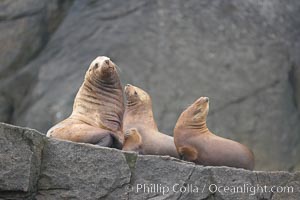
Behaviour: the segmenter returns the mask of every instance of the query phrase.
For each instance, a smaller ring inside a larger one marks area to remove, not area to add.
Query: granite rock
[[[225,167],[200,166],[167,156],[138,155],[133,152],[127,152],[89,144],[77,143],[46,138],[43,134],[31,129],[18,127],[2,123],[0,123],[0,199],[6,200],[37,199],[45,200],[68,199],[130,199],[134,200],[149,199],[196,199],[217,200],[250,199],[279,200],[283,199],[296,200],[300,194],[300,172],[291,173],[283,171],[254,171]]]

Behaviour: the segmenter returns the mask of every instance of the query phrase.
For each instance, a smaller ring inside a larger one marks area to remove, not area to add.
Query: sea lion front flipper
[[[82,123],[78,123],[69,128],[70,129],[65,129],[65,132],[60,132],[60,135],[64,135],[70,140],[76,142],[88,143],[105,147],[112,147],[115,140],[111,131],[95,127]]]
[[[105,136],[97,143],[95,145],[106,147],[111,147],[113,143],[113,139],[111,135],[107,135]]]
[[[92,126],[81,122],[74,121],[74,120],[70,122],[70,118],[53,127],[48,131],[47,136],[65,140],[69,140],[74,142],[87,143],[106,147],[110,147],[113,146],[114,139],[111,132],[107,130],[95,127]]]
[[[188,147],[184,146],[185,147],[179,147],[178,151],[178,155],[179,154],[181,159],[183,160],[190,161],[195,161],[197,159],[198,155],[197,151],[196,149],[192,147]]]
[[[119,149],[122,149],[123,144],[122,143],[119,138],[116,137],[117,134],[114,133],[110,131],[106,130],[102,130],[97,132],[97,134],[102,135],[102,136],[99,141],[99,138],[96,144],[95,142],[95,145],[103,146],[108,147]]]
[[[128,151],[134,151],[141,154],[142,152],[142,138],[139,132],[136,128],[131,128],[127,130],[126,129],[124,136],[125,136],[125,140],[123,148],[123,150]]]

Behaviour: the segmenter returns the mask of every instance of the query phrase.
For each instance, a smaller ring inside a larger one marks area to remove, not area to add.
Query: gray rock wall
[[[300,147],[299,90],[300,77],[299,73],[300,21],[300,2],[296,0],[283,1],[275,0],[256,1],[250,0],[245,1],[197,0],[184,1],[174,0],[158,1],[135,0],[123,1],[96,1],[92,0],[82,1],[40,1],[28,0],[24,1],[1,1],[0,5],[1,27],[0,38],[2,46],[0,50],[0,104],[0,120],[19,125],[32,127],[44,133],[54,124],[68,116],[71,112],[74,97],[82,81],[89,64],[97,55],[107,55],[120,66],[122,82],[134,84],[148,91],[153,98],[154,112],[160,131],[173,135],[173,128],[180,113],[199,96],[210,96],[210,110],[208,122],[209,128],[218,135],[239,141],[249,146],[256,155],[256,169],[271,170],[300,170]]]
[[[0,88],[0,104],[6,106],[1,106],[0,111],[0,121],[9,122],[13,121],[13,114],[17,108],[19,108],[24,101],[24,98],[29,91],[32,85],[34,85],[37,79],[38,69],[35,70],[27,69],[26,65],[36,58],[41,52],[52,34],[56,29],[64,17],[68,8],[71,4],[72,0],[13,0],[2,0],[0,3],[0,41],[1,45],[0,50],[0,79],[1,83]]]
[[[43,134],[31,129],[0,123],[0,199],[6,200],[29,199],[45,200],[70,199],[86,200],[93,199],[183,199],[230,200],[234,199],[297,200],[300,194],[300,172],[293,173],[273,171],[273,172],[251,171],[226,167],[205,167],[182,161],[166,156],[143,156],[128,152],[86,144],[74,143],[46,138]],[[266,192],[255,190],[258,186],[267,188]],[[232,192],[223,190],[222,186],[230,187]],[[268,192],[274,185],[278,192]],[[240,188],[240,192],[233,192],[233,188]],[[218,188],[218,192],[213,192]]]

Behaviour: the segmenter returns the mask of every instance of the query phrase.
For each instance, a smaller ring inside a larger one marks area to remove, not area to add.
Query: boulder
[[[42,152],[45,140],[45,136],[39,133],[35,130],[17,127],[10,125],[0,123],[0,199],[5,197],[8,199],[12,198],[27,199],[32,199],[34,194],[37,190],[36,183],[37,183],[40,171],[42,155]]]

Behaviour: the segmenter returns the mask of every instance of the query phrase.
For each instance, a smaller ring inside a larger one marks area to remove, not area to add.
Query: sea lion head
[[[125,87],[125,94],[126,98],[127,106],[143,105],[144,106],[151,106],[151,99],[148,93],[141,89],[135,86],[128,84]]]
[[[98,57],[92,61],[86,74],[86,78],[89,77],[93,80],[96,81],[101,82],[99,81],[104,81],[111,82],[109,81],[119,80],[118,75],[117,69],[115,63],[112,62],[109,57],[104,56],[100,56]]]
[[[186,119],[191,119],[193,123],[194,122],[196,123],[199,122],[205,122],[208,114],[209,108],[209,98],[207,97],[201,97],[198,99],[190,106],[183,112],[183,116],[184,115]]]

